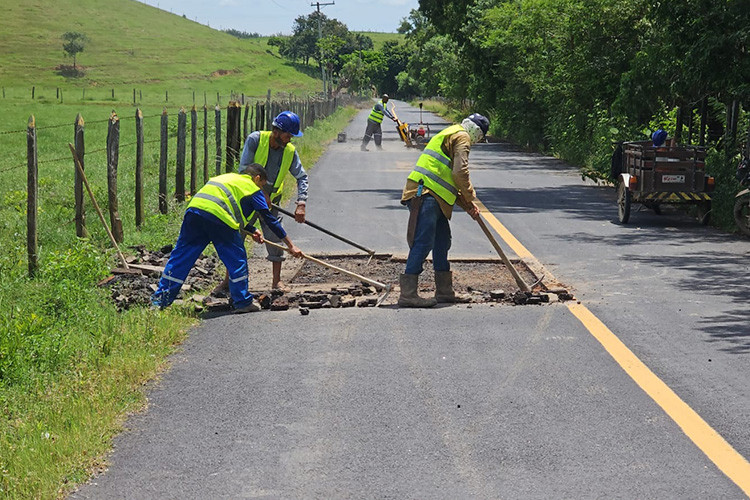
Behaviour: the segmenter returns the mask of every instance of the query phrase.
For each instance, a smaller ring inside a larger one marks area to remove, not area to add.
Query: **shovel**
[[[73,145],[69,143],[69,146],[76,166],[79,174],[84,183],[93,205],[116,251],[124,269],[129,270],[130,267],[122,253],[105,219],[101,210],[98,205],[88,181],[76,151]]]
[[[531,291],[531,288],[523,279],[512,264],[488,228],[481,216],[476,219],[481,228],[499,255],[504,264],[510,271],[521,291],[527,292]]]
[[[368,261],[368,265],[372,258],[375,254],[375,251],[367,248],[348,239],[341,236],[310,221],[306,219],[304,222],[305,224],[318,230],[324,233],[336,238],[365,252],[369,255],[370,259]],[[281,213],[293,218],[295,217],[295,214],[284,209],[275,204],[271,205]]]
[[[328,263],[304,253],[301,254],[303,258],[325,267],[332,269],[371,285],[383,293],[378,298],[376,302],[376,306],[380,306],[392,289],[392,284],[386,284],[376,281],[350,271]],[[289,249],[285,246],[277,244],[268,240],[264,240],[264,243],[276,248],[289,252]],[[250,234],[243,230],[243,234]]]

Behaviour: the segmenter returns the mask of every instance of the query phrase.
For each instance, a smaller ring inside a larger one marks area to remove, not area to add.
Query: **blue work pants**
[[[451,246],[451,233],[448,219],[444,215],[437,200],[432,195],[423,195],[416,225],[413,244],[409,253],[406,264],[405,274],[420,274],[423,269],[423,264],[428,255],[432,250],[433,269],[438,272],[451,270],[448,260],[448,252]],[[409,210],[413,209],[416,198],[409,201]]]
[[[235,308],[241,308],[251,303],[254,297],[248,290],[248,277],[247,256],[243,240],[239,232],[220,222],[208,219],[189,211],[184,216],[179,236],[159,282],[157,291],[151,297],[152,304],[163,308],[169,306],[175,299],[195,262],[209,243],[213,243],[219,257],[227,269],[229,276],[229,290]]]

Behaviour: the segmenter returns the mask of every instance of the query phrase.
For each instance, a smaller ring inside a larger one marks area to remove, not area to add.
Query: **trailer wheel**
[[[697,216],[698,220],[701,225],[707,225],[710,221],[711,205],[711,201],[705,201],[707,202],[702,202],[697,205]]]
[[[737,199],[734,205],[733,213],[735,222],[739,230],[746,236],[750,236],[750,196],[745,195]]]
[[[628,222],[630,216],[631,204],[631,194],[629,190],[624,182],[620,182],[618,186],[618,194],[617,198],[618,208],[618,218],[620,223],[625,224]]]

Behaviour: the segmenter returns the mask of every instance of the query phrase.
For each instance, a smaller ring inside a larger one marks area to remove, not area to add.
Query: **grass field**
[[[381,50],[385,41],[394,41],[402,44],[405,39],[405,35],[396,33],[368,32],[356,32],[369,37],[373,40],[373,43],[375,50]]]
[[[197,91],[202,105],[204,92],[215,97],[217,91],[226,96],[231,91],[256,96],[264,96],[268,88],[300,94],[317,91],[319,86],[314,78],[298,71],[266,44],[266,39],[240,39],[162,10],[131,0],[29,0],[25,2],[10,2],[3,6],[3,28],[0,33],[0,84],[5,90],[5,99],[30,99],[32,86],[36,87],[36,98],[49,101],[57,99],[57,88],[63,89],[63,98],[68,101],[82,99],[84,87],[88,98],[94,100],[110,99],[113,87],[117,101],[132,102],[132,90],[137,87],[146,102],[157,103],[169,91],[175,102],[192,104],[192,91]],[[61,35],[68,31],[82,32],[88,39],[83,52],[77,55],[77,63],[84,74],[79,77],[65,77],[67,67],[74,63],[63,51]]]

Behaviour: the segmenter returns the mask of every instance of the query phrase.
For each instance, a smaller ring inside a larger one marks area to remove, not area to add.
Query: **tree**
[[[77,32],[67,32],[62,35],[62,39],[64,40],[63,47],[64,51],[71,57],[73,58],[73,67],[76,68],[76,58],[77,54],[84,51],[85,44],[88,40],[85,34]]]

